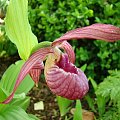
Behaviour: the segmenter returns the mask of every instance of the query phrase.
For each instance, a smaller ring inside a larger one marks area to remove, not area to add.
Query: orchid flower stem
[[[73,120],[83,120],[82,117],[82,110],[81,101],[80,100],[76,100],[76,105],[74,115]]]

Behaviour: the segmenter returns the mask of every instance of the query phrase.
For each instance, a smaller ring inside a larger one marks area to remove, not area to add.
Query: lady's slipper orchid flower
[[[60,96],[73,100],[83,98],[86,93],[88,92],[89,88],[88,81],[85,74],[78,68],[74,65],[75,59],[75,55],[73,50],[71,46],[66,40],[77,39],[86,38],[95,39],[99,39],[104,40],[109,42],[113,42],[117,40],[120,40],[120,28],[111,25],[101,24],[95,24],[87,27],[79,28],[72,30],[68,32],[61,37],[57,39],[54,42],[50,43],[49,41],[47,45],[46,42],[44,42],[40,43],[37,47],[33,48],[32,54],[22,67],[19,74],[13,91],[9,97],[4,101],[1,103],[9,103],[12,99],[17,88],[21,82],[25,77],[27,74],[31,74],[30,75],[36,84],[38,84],[40,74],[42,69],[44,69],[45,76],[46,82],[51,91],[57,95]],[[43,61],[46,60],[45,67],[44,66]],[[64,51],[63,53],[61,50],[62,48]]]

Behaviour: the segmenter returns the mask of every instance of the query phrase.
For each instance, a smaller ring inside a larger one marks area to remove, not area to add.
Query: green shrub
[[[29,14],[30,24],[31,22],[33,32],[38,36],[40,40],[47,40],[52,41],[56,38],[58,37],[63,33],[64,33],[69,30],[73,29],[77,27],[88,25],[89,25],[89,21],[88,18],[93,17],[93,10],[92,10],[87,7],[86,6],[87,3],[83,1],[81,5],[81,1],[77,0],[75,1],[69,0],[65,1],[59,0],[53,1],[55,0],[42,0],[44,1],[39,0],[33,1],[35,0],[29,0],[30,7],[29,5],[30,12]]]

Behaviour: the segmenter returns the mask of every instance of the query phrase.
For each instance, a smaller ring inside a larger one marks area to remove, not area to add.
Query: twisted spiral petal
[[[97,39],[104,40],[108,42],[113,42],[119,40],[120,40],[120,28],[117,27],[112,25],[106,24],[102,24],[96,23],[98,24],[94,24],[86,27],[78,28],[74,30],[69,31],[59,38],[55,40],[52,44],[54,46],[61,44],[64,41],[74,39],[88,38],[89,39]]]

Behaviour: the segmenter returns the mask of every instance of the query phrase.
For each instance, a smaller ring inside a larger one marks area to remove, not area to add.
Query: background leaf
[[[25,110],[28,108],[30,101],[30,97],[26,97],[23,99],[18,98],[16,99],[14,98],[11,102],[10,104],[16,106],[18,106]]]
[[[87,66],[87,64],[84,64],[83,67],[82,65],[80,69],[84,72],[86,70]]]
[[[14,106],[11,106],[7,108],[6,111],[0,113],[0,120],[38,120],[34,118],[29,116],[22,108]]]
[[[34,120],[41,120],[39,119],[34,115],[30,114],[28,114],[31,119]]]
[[[74,115],[73,120],[82,120],[82,112],[81,101],[80,100],[76,100],[76,107]]]
[[[105,111],[105,109],[106,103],[108,99],[106,99],[101,95],[96,94],[96,101],[98,109],[98,112],[101,117],[104,113]],[[93,87],[95,93],[98,89],[98,86],[95,80],[94,80],[90,77],[89,79]],[[89,101],[88,103],[90,106],[89,102],[90,103],[90,99],[86,99]],[[93,109],[92,105],[91,108]]]
[[[87,94],[85,97],[85,99],[86,99],[88,104],[90,108],[93,112],[96,112],[95,105],[94,107],[95,102],[94,104],[94,99],[89,96],[91,95]]]
[[[58,105],[59,107],[61,116],[63,116],[69,111],[70,107],[68,106],[74,101],[70,100],[69,100],[65,98],[58,96],[57,97]]]
[[[3,75],[3,76],[0,82],[0,101],[4,101],[5,99],[12,91],[18,75],[21,68],[24,63],[24,62],[25,61],[21,60],[19,61],[18,61],[14,64],[13,64],[7,69]],[[12,105],[18,106],[24,109],[25,110],[26,110],[29,104],[30,100],[30,98],[25,96],[32,87],[33,87],[34,83],[30,76],[28,76],[30,75],[26,76],[24,80],[23,80],[21,84],[18,88],[14,96],[14,98],[12,102],[9,104]],[[7,104],[8,105],[3,104],[0,104],[0,111],[2,111],[9,105]],[[29,82],[29,86],[28,84]]]
[[[98,86],[95,80],[94,81],[91,77],[87,78],[89,79],[94,89],[94,91],[96,91],[98,87]]]
[[[7,96],[2,89],[1,87],[0,89],[0,101],[3,101]],[[4,111],[8,105],[9,104],[0,104],[0,114],[2,110],[3,111]]]
[[[31,50],[37,43],[37,39],[35,35],[32,33],[31,28],[28,21],[28,12],[27,14],[28,8],[28,0],[10,0],[10,3],[8,7],[6,16],[5,23],[6,32],[11,41],[17,46],[20,57],[25,60],[29,57]]]
[[[23,60],[19,60],[21,61],[17,61],[14,65],[13,63],[6,71],[3,75],[3,76],[0,82],[0,86],[7,94],[11,93],[15,84],[18,74],[19,73],[21,68],[24,63],[24,62]],[[18,88],[16,92],[16,94],[23,94],[21,93],[27,94],[29,90],[33,87],[34,83],[30,76],[28,76],[30,75],[26,76],[24,80],[22,82]],[[29,82],[29,86],[28,84]]]
[[[120,70],[116,71],[118,70],[116,70],[109,71],[110,75],[106,78],[105,78],[103,82],[100,83],[96,92],[97,95],[100,95],[104,97],[105,98],[109,98],[115,102],[119,101],[120,99]]]

